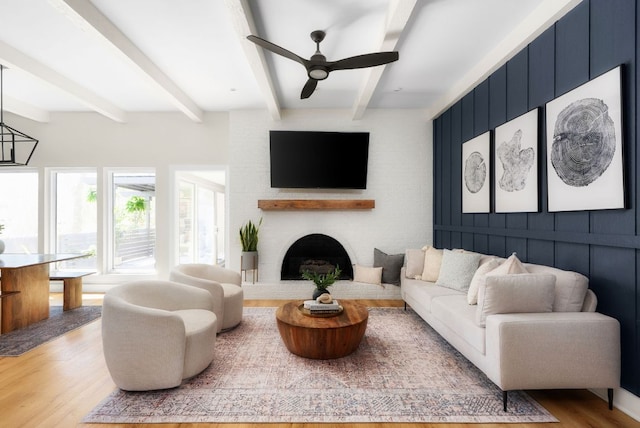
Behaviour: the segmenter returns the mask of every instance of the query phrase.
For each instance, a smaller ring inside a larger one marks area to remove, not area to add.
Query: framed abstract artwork
[[[463,213],[490,213],[490,133],[489,131],[466,142],[462,146],[462,209]]]
[[[494,185],[495,205],[495,212],[499,213],[522,212],[535,212],[539,211],[538,194],[538,109],[535,109],[500,126],[495,129],[495,145],[494,149],[495,175]]]
[[[615,209],[624,208],[624,178],[622,145],[621,67],[618,67],[547,103],[546,110],[548,208],[549,212],[587,210]]]

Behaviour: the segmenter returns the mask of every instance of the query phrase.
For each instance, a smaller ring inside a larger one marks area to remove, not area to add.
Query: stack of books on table
[[[308,310],[310,314],[336,314],[341,312],[342,308],[339,304],[337,300],[333,300],[332,303],[320,303],[315,300],[308,300],[304,302],[304,308]]]

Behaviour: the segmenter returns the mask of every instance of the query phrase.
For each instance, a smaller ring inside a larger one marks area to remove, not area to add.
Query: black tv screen
[[[307,188],[330,189],[366,189],[367,176],[369,132],[326,132],[304,131],[270,131],[270,154],[271,188]]]

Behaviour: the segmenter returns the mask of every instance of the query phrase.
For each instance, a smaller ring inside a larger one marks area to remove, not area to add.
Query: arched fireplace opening
[[[302,279],[302,272],[305,270],[312,270],[322,274],[332,270],[338,265],[342,271],[339,279],[353,279],[353,270],[351,261],[344,247],[335,239],[329,236],[322,234],[311,234],[303,237],[294,242],[287,251],[283,260],[281,272],[281,280],[297,280]]]

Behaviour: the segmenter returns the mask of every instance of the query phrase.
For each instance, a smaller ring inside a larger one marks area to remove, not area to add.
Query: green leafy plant
[[[97,190],[95,189],[90,189],[87,195],[86,200],[89,202],[96,202],[97,200]]]
[[[142,197],[138,196],[132,196],[126,203],[126,210],[131,213],[144,212],[146,209],[146,199]]]
[[[259,229],[262,223],[262,217],[256,226],[250,219],[244,226],[242,226],[239,231],[240,239],[242,247],[242,251],[246,252],[257,251]]]
[[[335,281],[339,279],[341,273],[341,269],[337,266],[333,271],[327,273],[321,274],[312,271],[306,270],[302,273],[302,278],[313,281],[317,289],[325,290],[335,282]]]

